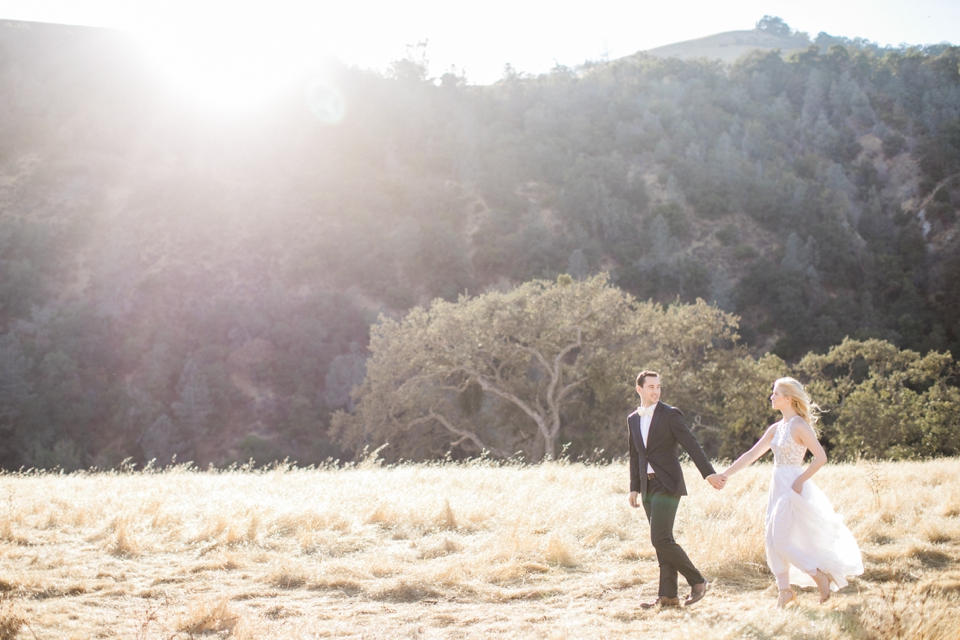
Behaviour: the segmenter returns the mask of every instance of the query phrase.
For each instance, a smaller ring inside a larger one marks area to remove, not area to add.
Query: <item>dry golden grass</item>
[[[800,606],[781,613],[773,608],[777,592],[764,560],[763,521],[770,466],[758,465],[733,477],[724,492],[715,492],[688,468],[692,495],[682,501],[675,532],[714,587],[706,599],[687,610],[643,611],[636,604],[656,594],[657,568],[642,512],[626,505],[627,471],[623,464],[588,466],[559,462],[527,467],[485,463],[380,467],[373,463],[345,469],[204,472],[182,467],[149,473],[0,474],[0,640],[8,638],[367,638],[693,638],[957,638],[960,618],[960,459],[927,462],[828,465],[816,477],[861,543],[866,571],[822,607],[812,589],[800,592]]]

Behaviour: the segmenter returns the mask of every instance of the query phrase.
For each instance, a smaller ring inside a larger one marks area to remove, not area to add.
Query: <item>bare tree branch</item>
[[[474,444],[480,451],[487,451],[501,458],[509,458],[510,454],[498,448],[488,446],[481,441],[474,433],[459,429],[453,426],[451,422],[445,416],[432,412],[425,418],[430,418],[435,420],[445,427],[448,431],[461,437],[454,445],[458,444],[464,440],[468,440]]]

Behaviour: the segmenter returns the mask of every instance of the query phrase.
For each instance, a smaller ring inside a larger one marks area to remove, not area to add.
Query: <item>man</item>
[[[630,463],[630,506],[637,509],[640,498],[650,525],[651,540],[656,552],[660,570],[658,598],[640,605],[644,608],[679,606],[678,589],[678,573],[682,574],[692,589],[684,605],[691,605],[704,597],[709,585],[673,537],[673,528],[680,498],[687,493],[677,451],[678,444],[687,452],[704,478],[716,489],[722,488],[724,481],[716,472],[678,409],[660,402],[661,386],[659,374],[652,371],[642,371],[636,379],[636,388],[641,400],[640,408],[628,416]]]

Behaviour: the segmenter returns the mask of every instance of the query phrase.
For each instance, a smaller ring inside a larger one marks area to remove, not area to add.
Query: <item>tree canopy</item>
[[[706,388],[705,377],[721,378],[730,360],[746,357],[735,345],[736,319],[701,301],[664,307],[652,302],[639,302],[613,285],[604,273],[580,282],[564,274],[556,282],[532,281],[510,290],[460,298],[456,303],[437,300],[428,308],[416,308],[400,321],[382,317],[372,331],[365,382],[355,390],[356,412],[335,414],[332,432],[340,444],[352,450],[389,444],[386,456],[420,459],[434,457],[453,450],[475,455],[485,452],[503,458],[519,453],[526,459],[555,458],[561,440],[574,437],[583,446],[622,448],[624,410],[635,400],[632,380],[642,368],[658,368],[676,400],[687,400],[697,415],[695,426],[701,426],[703,414],[712,419],[727,415],[719,408],[724,387]]]
[[[557,282],[531,281],[504,293],[493,291],[471,298],[463,296],[455,304],[436,299],[429,309],[415,308],[400,322],[384,318],[372,329],[366,381],[358,391],[357,412],[351,416],[341,413],[334,417],[333,429],[345,446],[357,447],[361,443],[393,440],[399,451],[409,456],[422,447],[437,443],[479,454],[482,450],[506,458],[519,451],[531,458],[556,457],[563,413],[592,379],[623,376],[624,361],[620,355],[636,334],[625,320],[636,312],[636,303],[620,290],[609,285],[606,276],[596,276],[581,283],[562,275]]]
[[[532,281],[505,292],[491,292],[450,302],[437,300],[428,308],[416,308],[400,321],[382,317],[373,330],[365,380],[354,392],[356,411],[336,413],[331,432],[340,445],[359,454],[375,446],[385,459],[434,459],[448,454],[536,459],[557,457],[558,445],[576,443],[575,453],[624,450],[625,417],[636,402],[632,379],[642,368],[661,372],[665,401],[680,407],[710,454],[732,459],[748,448],[776,418],[768,399],[774,379],[792,374],[808,384],[808,391],[824,409],[822,439],[828,451],[839,458],[906,458],[956,454],[960,435],[960,391],[952,384],[956,371],[951,355],[931,352],[926,357],[879,340],[845,341],[824,355],[809,354],[793,368],[773,354],[754,359],[736,339],[737,318],[701,301],[663,306],[650,302],[640,302],[611,285],[604,274],[580,282],[563,275],[556,282]]]
[[[808,390],[827,412],[823,414],[823,431],[832,451],[841,458],[854,459],[861,456],[871,458],[904,459],[959,454],[960,450],[960,390],[955,385],[958,370],[950,354],[931,352],[924,356],[912,350],[900,350],[886,342],[876,340],[856,341],[847,339],[824,354],[807,354],[796,367],[800,375],[811,381]]]

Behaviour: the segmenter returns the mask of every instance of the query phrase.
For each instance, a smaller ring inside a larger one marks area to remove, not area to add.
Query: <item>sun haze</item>
[[[203,11],[195,11],[188,19],[177,13],[160,13],[137,21],[131,31],[142,46],[151,66],[159,72],[164,82],[181,98],[218,111],[246,112],[261,106],[287,87],[322,55],[322,41],[311,37],[293,15],[279,11],[267,13],[248,5],[239,5],[227,11],[226,5],[208,4]]]

